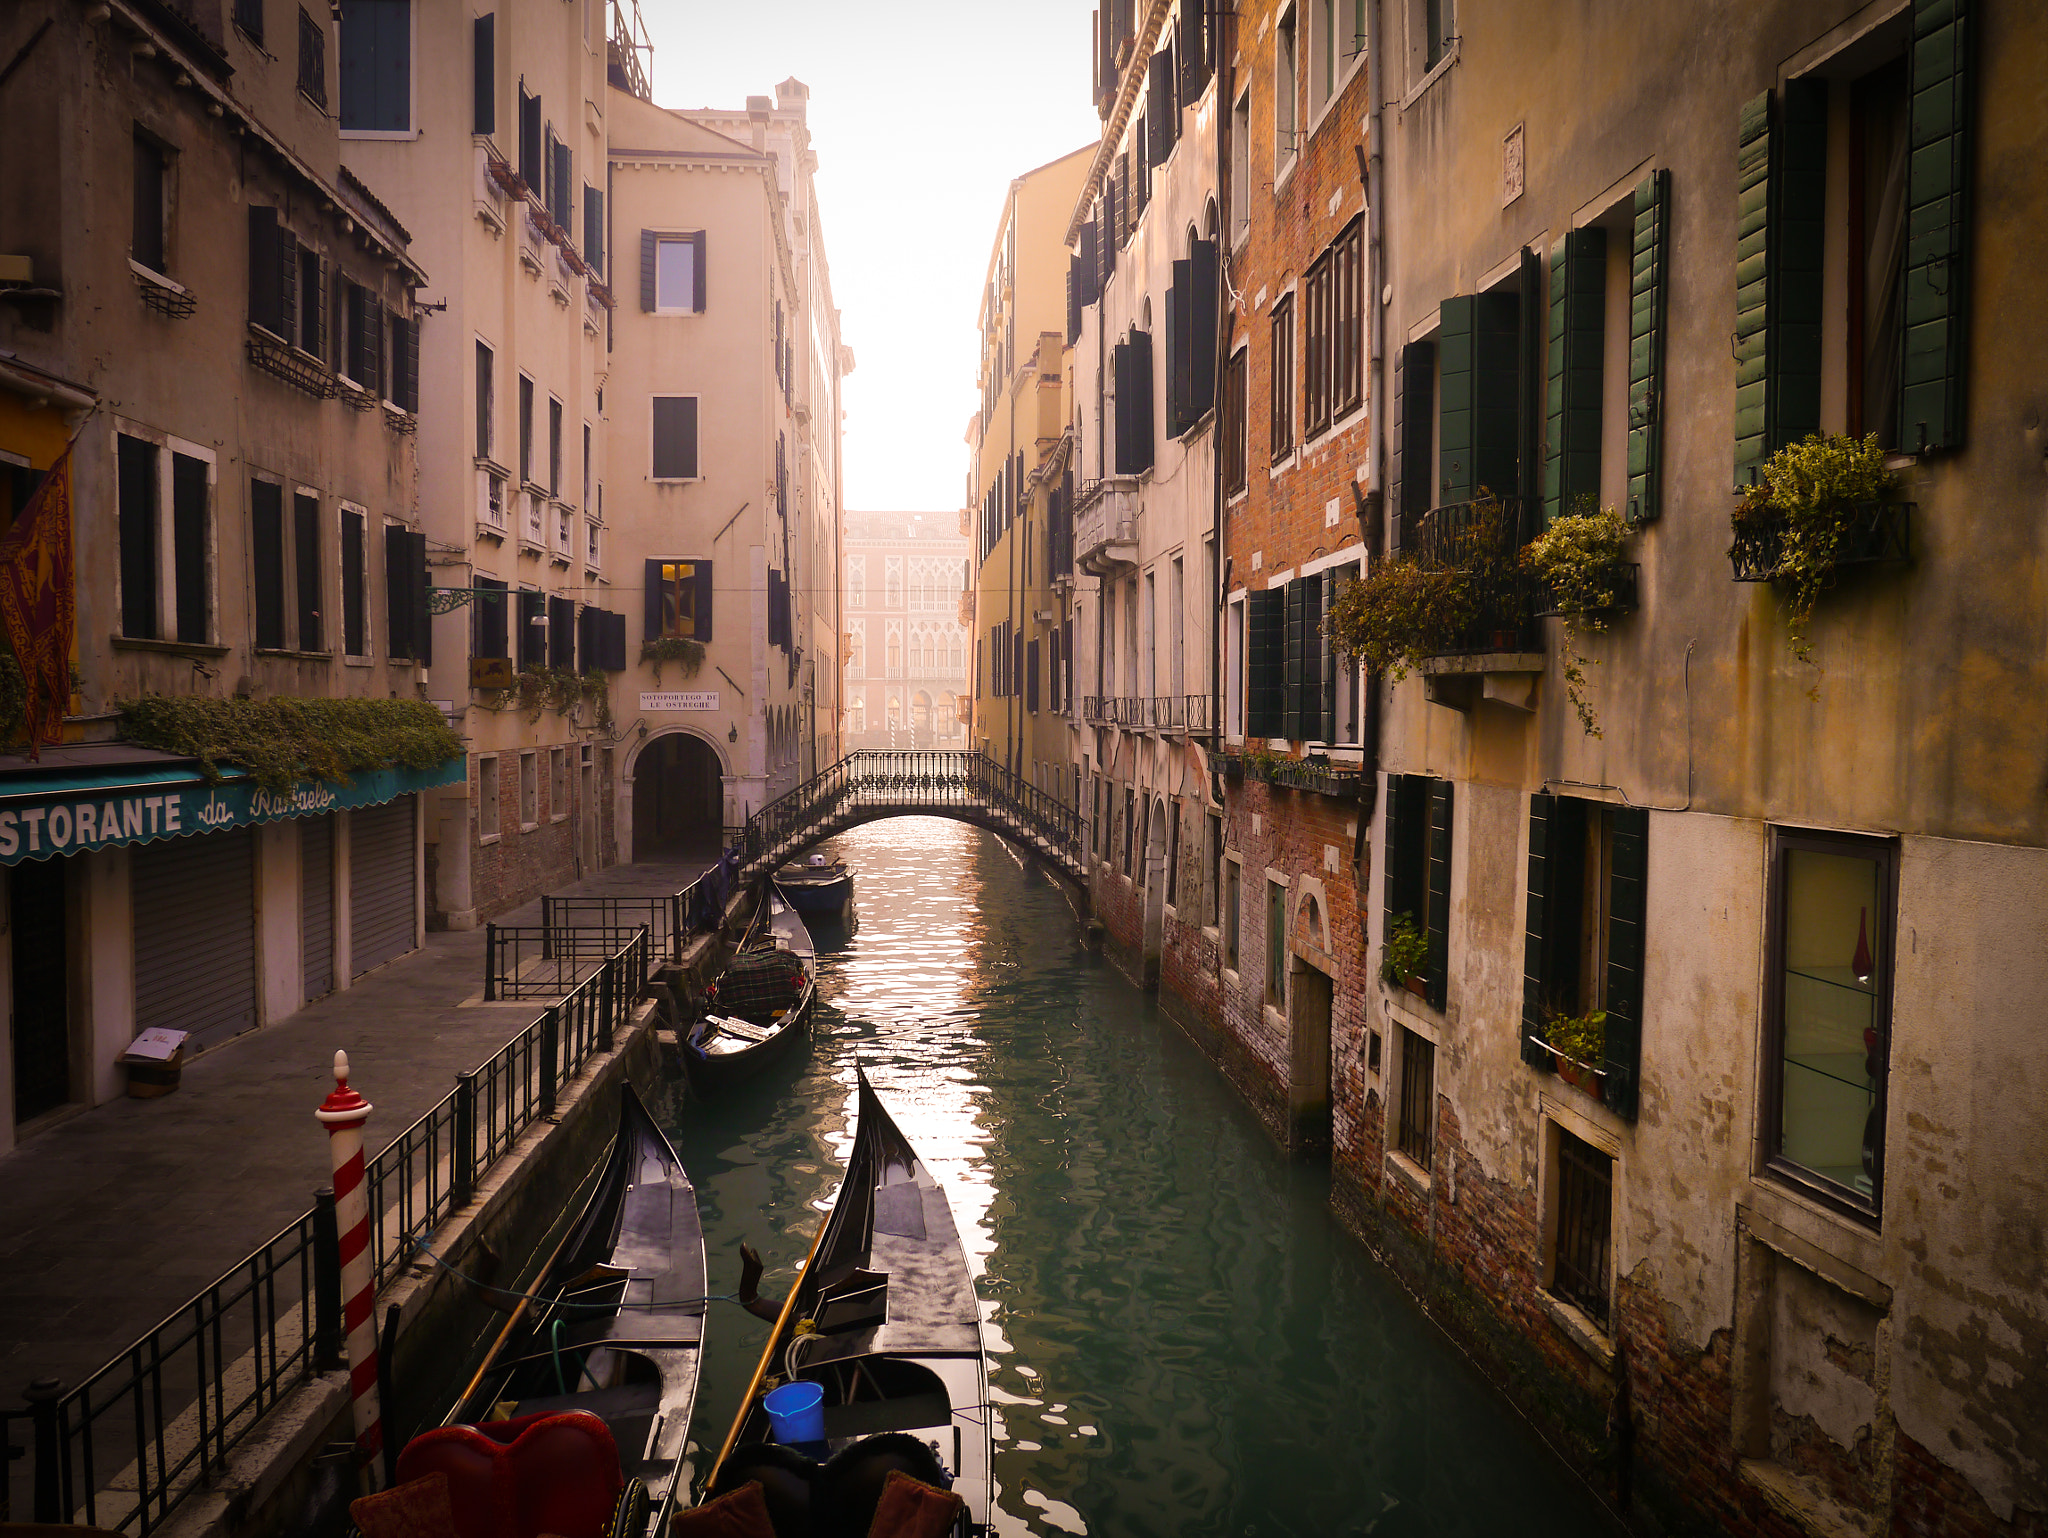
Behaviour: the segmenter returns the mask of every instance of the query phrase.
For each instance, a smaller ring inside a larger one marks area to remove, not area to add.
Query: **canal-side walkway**
[[[73,1386],[306,1210],[329,1177],[327,1138],[312,1113],[329,1091],[335,1050],[349,1053],[353,1084],[376,1106],[365,1135],[370,1156],[448,1094],[458,1074],[478,1066],[546,1009],[546,1001],[480,1002],[486,934],[478,931],[429,934],[425,947],[369,973],[275,1025],[235,1038],[187,1064],[176,1092],[155,1100],[118,1100],[74,1115],[0,1158],[0,1400],[12,1404],[34,1378]],[[574,896],[656,896],[679,890],[706,867],[701,861],[614,867],[563,890]],[[539,901],[497,919],[506,925],[538,925]]]

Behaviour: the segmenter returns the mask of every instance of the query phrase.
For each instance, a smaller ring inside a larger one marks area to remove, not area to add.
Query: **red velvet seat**
[[[566,1538],[602,1538],[624,1484],[617,1448],[608,1429],[598,1416],[581,1410],[533,1414],[508,1421],[440,1428],[414,1437],[400,1454],[397,1470],[400,1483],[437,1471],[447,1476],[458,1538],[537,1538],[544,1533]]]

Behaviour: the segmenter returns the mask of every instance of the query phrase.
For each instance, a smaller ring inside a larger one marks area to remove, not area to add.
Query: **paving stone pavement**
[[[332,1053],[347,1050],[354,1084],[375,1106],[365,1142],[371,1156],[449,1092],[458,1073],[477,1066],[545,1010],[545,1002],[467,1004],[481,989],[485,934],[479,931],[429,934],[425,948],[378,969],[277,1024],[236,1038],[186,1064],[178,1091],[156,1100],[121,1099],[74,1115],[0,1158],[0,1404],[14,1405],[32,1378],[53,1377],[71,1388],[305,1211],[330,1176],[326,1136],[312,1113],[332,1087]],[[699,861],[614,867],[564,890],[571,895],[653,896],[678,890],[706,867]],[[499,919],[504,924],[538,924],[537,902]]]

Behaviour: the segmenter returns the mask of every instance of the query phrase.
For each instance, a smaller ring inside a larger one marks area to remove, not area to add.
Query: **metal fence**
[[[626,943],[629,937],[648,928],[645,924],[631,928],[502,926],[486,925],[484,996],[485,1002],[554,997],[565,994],[589,977]]]
[[[149,1533],[194,1489],[223,1469],[228,1454],[269,1410],[308,1375],[340,1365],[343,1339],[338,1245],[331,1194],[319,1202],[75,1388],[41,1380],[28,1391],[29,1410],[6,1412],[0,1430],[25,1417],[30,1426],[33,1519]],[[553,1113],[561,1087],[627,1023],[653,963],[651,932],[643,925],[485,1063],[458,1077],[455,1090],[381,1149],[366,1170],[375,1281],[380,1289],[412,1258],[412,1241],[430,1232],[472,1198],[479,1179],[533,1123]]]

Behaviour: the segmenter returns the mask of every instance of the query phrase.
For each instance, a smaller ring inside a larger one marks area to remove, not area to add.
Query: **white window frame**
[[[699,267],[708,261],[706,230],[655,231],[654,273],[655,281],[655,307],[652,313],[658,316],[684,316],[705,313],[697,307],[695,299],[696,289],[708,274],[700,273]],[[663,243],[683,244],[692,248],[692,268],[685,303],[681,305],[666,305],[662,303],[661,257],[660,248]]]
[[[538,763],[536,750],[524,750],[519,753],[519,809],[520,829],[522,833],[533,831],[538,825]]]
[[[497,843],[502,836],[501,815],[501,754],[478,755],[476,787],[478,814],[478,836],[480,844]]]
[[[1273,85],[1274,185],[1275,195],[1300,161],[1299,148],[1304,135],[1301,119],[1301,34],[1299,6],[1291,0],[1278,17],[1274,27]]]
[[[119,437],[125,436],[153,444],[158,456],[156,471],[156,584],[157,636],[130,638],[121,633],[122,597],[120,590],[118,528],[115,553],[115,634],[124,639],[153,639],[167,644],[216,645],[222,630],[219,597],[219,462],[216,450],[116,415],[108,441],[110,484],[119,496]],[[205,547],[208,631],[205,641],[180,643],[176,639],[176,563],[172,454],[202,461],[207,465],[207,521]],[[253,610],[249,620],[253,631]]]
[[[475,416],[476,392],[481,382],[478,376],[478,348],[490,355],[489,383],[489,410],[483,417],[489,439],[476,445],[474,459],[479,467],[503,469],[494,458],[497,441],[496,416],[503,406],[496,389],[499,349],[496,344],[479,333],[473,333],[471,361],[471,413]]]
[[[558,746],[550,749],[550,822],[560,823],[570,816],[570,788],[571,782],[567,748]]]
[[[410,35],[408,50],[409,76],[408,81],[407,128],[402,130],[340,129],[341,105],[342,39],[338,22],[333,35],[332,55],[334,75],[333,119],[341,140],[413,141],[420,137],[420,96],[419,83],[420,49],[419,22],[420,0],[407,0]],[[468,108],[466,97],[462,114],[467,120]],[[308,0],[307,9],[311,11],[316,0]],[[466,79],[468,59],[464,54],[464,72]]]
[[[1344,16],[1357,10],[1360,0],[1310,0],[1309,52],[1311,71],[1308,82],[1309,112],[1308,134],[1313,135],[1327,118],[1331,107],[1344,93],[1366,56],[1363,37],[1344,23]],[[1327,46],[1334,48],[1332,77],[1326,94],[1318,94],[1319,63]],[[1356,51],[1347,55],[1343,49],[1355,38],[1358,43]],[[1334,43],[1326,42],[1327,34],[1333,28],[1336,34]]]
[[[347,651],[347,622],[345,585],[337,588],[336,620],[333,651],[340,654],[345,664],[366,664],[373,658],[375,649],[371,571],[372,520],[366,507],[350,501],[340,500],[335,503],[335,549],[337,582],[343,577],[340,563],[345,544],[343,533],[347,516],[352,514],[361,519],[363,528],[362,561],[362,652]]]

